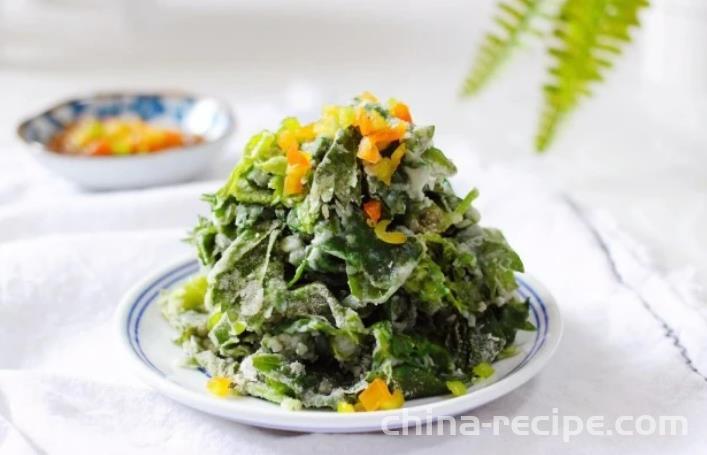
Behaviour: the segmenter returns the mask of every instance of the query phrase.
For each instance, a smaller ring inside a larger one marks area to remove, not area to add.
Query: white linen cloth
[[[177,404],[143,385],[124,365],[113,333],[113,312],[122,294],[140,278],[189,251],[180,240],[206,206],[198,196],[219,187],[218,180],[142,191],[86,194],[75,191],[48,176],[37,176],[30,193],[7,167],[0,168],[0,454],[114,454],[337,453],[548,453],[570,448],[580,452],[703,453],[707,443],[707,307],[698,298],[689,276],[658,274],[638,248],[601,214],[581,209],[570,198],[523,173],[496,167],[481,169],[458,148],[451,155],[465,172],[454,181],[459,192],[476,185],[482,193],[478,204],[484,224],[500,227],[524,260],[527,270],[547,285],[559,303],[565,326],[564,338],[554,358],[536,378],[510,394],[470,413],[484,422],[496,415],[552,415],[554,407],[560,415],[604,416],[609,423],[619,416],[683,415],[689,423],[687,436],[576,436],[568,444],[559,436],[516,436],[507,427],[499,436],[484,428],[479,436],[415,436],[298,434],[253,428],[213,417]]]

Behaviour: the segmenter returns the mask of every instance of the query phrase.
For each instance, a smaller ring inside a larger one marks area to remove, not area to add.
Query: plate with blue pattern
[[[61,102],[22,122],[16,130],[21,140],[27,144],[30,152],[38,161],[57,174],[75,182],[84,188],[101,190],[135,188],[176,183],[194,178],[207,169],[221,153],[234,129],[233,113],[227,104],[213,97],[177,92],[156,93],[110,93],[74,98]],[[204,141],[186,146],[172,148],[160,153],[96,156],[61,154],[50,150],[49,144],[53,137],[71,124],[85,118],[105,119],[113,117],[137,118],[154,125],[176,129],[192,136],[200,136]]]
[[[555,352],[562,336],[562,323],[557,305],[551,295],[540,282],[526,274],[517,274],[518,295],[530,303],[529,321],[536,327],[535,331],[519,331],[516,340],[517,354],[494,363],[494,375],[471,386],[465,395],[454,397],[450,395],[408,400],[402,409],[383,411],[352,413],[339,413],[323,410],[286,410],[275,404],[253,397],[218,398],[208,393],[206,387],[208,376],[204,371],[182,367],[183,352],[173,341],[177,334],[162,317],[157,301],[161,291],[171,289],[200,272],[200,265],[195,259],[183,259],[158,271],[136,286],[125,295],[118,308],[115,319],[117,332],[127,362],[145,383],[178,402],[207,413],[249,425],[283,430],[307,432],[360,432],[394,430],[421,422],[432,422],[442,418],[465,414],[518,388],[540,372]]]

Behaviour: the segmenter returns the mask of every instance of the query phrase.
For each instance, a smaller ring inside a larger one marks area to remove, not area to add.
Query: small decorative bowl
[[[224,145],[234,128],[233,116],[228,106],[215,98],[170,92],[166,93],[124,93],[102,94],[68,100],[22,122],[17,131],[20,138],[29,145],[33,156],[52,171],[88,189],[102,190],[136,188],[180,182],[194,177],[204,170],[222,151]],[[90,156],[62,154],[49,149],[48,145],[52,138],[69,124],[86,117],[103,119],[122,115],[136,117],[153,124],[177,129],[187,134],[200,136],[204,141],[192,145],[177,147],[154,153],[124,155]]]

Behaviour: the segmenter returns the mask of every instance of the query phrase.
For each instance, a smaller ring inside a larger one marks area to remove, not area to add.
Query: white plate
[[[176,334],[163,318],[156,303],[160,290],[172,288],[199,271],[199,265],[195,259],[188,259],[169,266],[145,280],[127,293],[120,304],[116,316],[118,335],[130,364],[145,382],[172,399],[199,410],[235,421],[257,426],[285,430],[311,432],[358,432],[382,430],[384,424],[391,429],[402,426],[405,419],[412,424],[417,416],[424,422],[444,416],[455,416],[485,404],[515,389],[537,374],[552,356],[561,338],[562,324],[556,303],[548,291],[535,280],[520,273],[517,278],[520,286],[519,294],[530,301],[530,319],[537,328],[536,332],[519,332],[516,339],[520,354],[494,363],[495,375],[477,384],[464,396],[454,397],[450,395],[411,400],[400,410],[345,414],[317,410],[287,411],[274,404],[252,397],[216,398],[206,391],[206,375],[201,371],[184,368],[178,364],[183,352],[172,341]]]

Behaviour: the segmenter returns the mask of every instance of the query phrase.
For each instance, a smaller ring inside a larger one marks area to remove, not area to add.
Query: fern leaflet
[[[473,95],[479,92],[487,83],[508,58],[520,43],[523,36],[536,32],[533,28],[534,18],[542,15],[541,6],[548,0],[508,0],[508,2],[501,2],[498,6],[499,11],[494,20],[500,28],[500,32],[492,32],[487,34],[479,48],[470,72],[463,85],[462,95]]]
[[[591,94],[590,89],[592,83],[602,81],[604,72],[612,66],[612,57],[621,53],[622,46],[631,41],[630,29],[638,24],[638,14],[641,9],[649,4],[647,0],[566,0],[557,19],[553,34],[559,42],[558,47],[550,47],[549,53],[555,64],[549,69],[551,83],[545,86],[545,104],[536,136],[536,147],[538,151],[544,151],[553,139],[559,125],[564,119],[579,103],[583,97]]]

